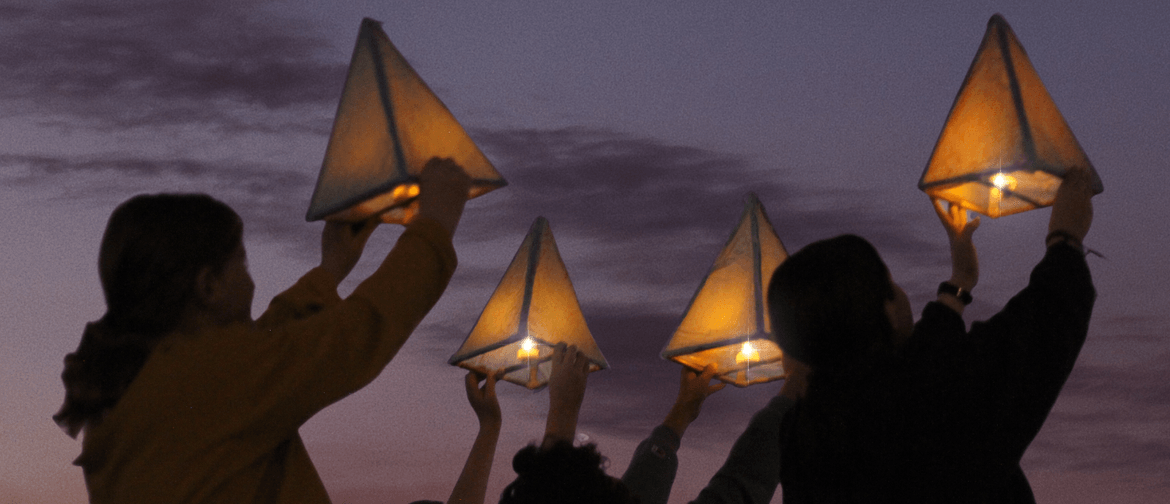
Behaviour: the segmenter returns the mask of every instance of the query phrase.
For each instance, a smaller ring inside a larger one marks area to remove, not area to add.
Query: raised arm
[[[967,332],[961,319],[935,303],[928,303],[907,351],[908,360],[919,375],[914,378],[916,399],[923,404],[948,404],[946,408],[933,408],[921,419],[925,430],[946,424],[947,429],[937,429],[927,444],[940,453],[994,452],[997,462],[1018,461],[1043,424],[1071,370],[1087,335],[1095,293],[1080,243],[1092,222],[1091,192],[1086,170],[1070,170],[1056,195],[1046,237],[1047,253],[1030,275],[1028,285],[987,321],[973,323]]]
[[[472,371],[467,374],[465,381],[467,397],[479,421],[479,430],[459,478],[447,502],[449,504],[481,504],[485,501],[486,490],[502,423],[502,415],[495,393],[495,384],[498,377],[494,375],[483,376]],[[483,388],[478,385],[479,380],[484,380]]]
[[[711,383],[717,370],[714,365],[708,365],[701,373],[697,373],[684,366],[681,371],[678,395],[675,402],[662,424],[672,430],[681,439],[687,428],[699,415],[703,403],[709,395],[724,388],[726,384],[722,382]]]
[[[641,442],[636,449],[622,480],[633,494],[638,496],[642,504],[666,504],[677,472],[678,463],[677,452],[683,435],[690,424],[698,417],[704,400],[711,394],[723,388],[725,383],[710,384],[716,372],[715,365],[709,365],[699,374],[686,367],[682,367],[677,399],[661,425],[654,429],[648,438]]]
[[[546,430],[541,446],[543,451],[562,441],[572,443],[575,437],[579,414],[585,392],[590,361],[583,352],[579,351],[575,345],[557,344],[552,359],[552,368],[549,380],[549,410],[546,422]]]
[[[931,202],[947,234],[952,261],[952,276],[940,289],[937,300],[961,315],[970,299],[970,291],[978,284],[979,275],[978,258],[972,239],[973,234],[980,224],[980,217],[968,220],[968,211],[957,205],[948,203],[949,208],[944,209],[942,200],[935,199]]]
[[[1046,243],[1049,247],[1062,241],[1079,250],[1083,250],[1083,240],[1089,230],[1093,218],[1091,178],[1087,168],[1077,167],[1068,171],[1060,187],[1054,200]]]

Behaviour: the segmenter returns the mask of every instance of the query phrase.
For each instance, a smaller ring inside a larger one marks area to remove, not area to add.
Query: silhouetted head
[[[66,356],[62,377],[66,387],[66,401],[54,419],[74,437],[84,425],[99,418],[103,412],[114,405],[141,368],[157,340],[175,329],[190,304],[197,302],[196,281],[201,271],[219,274],[242,249],[242,223],[238,215],[223,203],[203,194],[160,194],[136,196],[118,206],[111,215],[101,243],[98,262],[100,279],[108,310],[101,320],[87,326],[77,351]]]
[[[518,476],[501,494],[500,504],[630,504],[638,502],[621,481],[606,474],[604,467],[605,460],[592,443],[577,447],[567,442],[560,442],[545,451],[532,444],[519,451],[513,458],[513,468]]]
[[[888,269],[872,245],[862,238],[852,235],[843,235],[810,244],[788,258],[778,267],[771,280],[768,291],[768,303],[774,333],[778,343],[786,354],[809,365],[815,372],[849,367],[870,356],[876,350],[892,347],[908,330],[909,306],[904,294],[891,280]]]

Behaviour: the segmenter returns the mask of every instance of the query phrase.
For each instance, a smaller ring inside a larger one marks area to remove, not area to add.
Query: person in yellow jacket
[[[457,265],[451,241],[468,193],[469,178],[453,161],[432,159],[420,174],[419,212],[376,271],[342,301],[335,289],[354,267],[376,225],[373,221],[359,225],[327,223],[322,234],[322,262],[276,298],[257,321],[250,318],[254,286],[247,269],[240,218],[230,207],[205,195],[139,195],[123,203],[111,215],[99,252],[99,273],[107,305],[106,315],[86,327],[77,351],[65,357],[66,400],[54,419],[71,437],[84,432],[82,452],[74,464],[81,466],[92,503],[322,503],[330,501],[298,433],[299,427],[320,410],[367,385],[382,371],[443,292]]]

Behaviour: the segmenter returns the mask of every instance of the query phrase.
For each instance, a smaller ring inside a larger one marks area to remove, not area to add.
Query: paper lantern
[[[710,364],[716,364],[718,379],[742,387],[784,378],[785,374],[781,361],[782,352],[771,334],[771,324],[765,302],[765,290],[773,272],[786,257],[787,253],[765,213],[762,205],[754,194],[750,194],[738,224],[691,300],[678,328],[661,353],[662,358],[673,360],[697,371]]]
[[[404,223],[416,210],[419,172],[431,157],[452,158],[473,179],[469,197],[475,197],[507,184],[442,102],[432,92],[391,43],[378,22],[367,18],[362,21],[322,167],[306,218],[310,221],[322,219],[355,222],[378,214],[387,223]]]
[[[940,136],[918,186],[933,198],[939,198],[994,218],[1051,205],[1062,178],[1071,166],[1085,166],[1091,171],[1094,194],[1104,190],[1100,179],[1040,79],[1015,35],[1003,17],[997,14],[989,20],[986,33],[950,111]]]
[[[504,380],[534,389],[546,386],[550,372],[553,347],[559,343],[577,346],[591,361],[590,372],[608,368],[607,362],[594,341],[583,316],[576,295],[546,219],[539,217],[533,223],[530,230],[466,340],[449,360],[450,364],[485,373],[505,371]]]

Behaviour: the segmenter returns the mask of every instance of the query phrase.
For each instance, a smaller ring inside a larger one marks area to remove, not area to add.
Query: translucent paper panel
[[[468,197],[475,197],[507,184],[445,106],[431,91],[395,48],[376,21],[365,19],[362,23],[318,181],[306,219],[313,220],[359,221],[377,214],[386,222],[406,222],[414,213],[418,194],[417,177],[425,163],[433,157],[453,158],[474,180]]]
[[[781,361],[782,351],[771,338],[764,339],[756,338],[681,355],[672,359],[694,370],[702,370],[707,364],[715,363],[719,370],[718,379],[742,387],[753,384],[773,381],[786,376]]]
[[[586,324],[571,282],[546,219],[537,218],[466,340],[449,360],[450,364],[487,373],[505,370],[505,380],[533,389],[546,385],[551,366],[549,361],[555,344],[576,345],[591,361],[591,371],[608,368],[608,364],[596,344]]]
[[[984,38],[953,105],[930,160],[919,182],[919,187],[932,197],[940,198],[994,218],[1050,205],[1064,173],[1072,166],[1087,166],[1092,172],[1095,193],[1103,190],[1100,179],[1042,83],[1015,35],[1002,17],[997,14],[990,19]]]
[[[673,360],[698,371],[710,364],[715,364],[719,379],[741,387],[782,378],[785,374],[780,363],[781,352],[770,334],[771,326],[765,303],[765,288],[775,269],[788,256],[757,197],[753,193],[748,199],[741,219],[693,297],[678,328],[661,353],[661,357]]]

